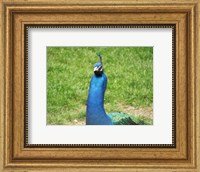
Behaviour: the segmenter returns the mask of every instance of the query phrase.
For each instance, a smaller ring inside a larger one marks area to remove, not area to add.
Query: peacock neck
[[[104,98],[105,88],[104,84],[101,83],[106,81],[102,80],[104,81],[101,80],[106,78],[97,77],[94,75],[91,81],[90,86],[88,98],[87,105],[87,111],[90,115],[91,114],[106,115],[104,108]]]
[[[98,77],[95,75],[94,75],[91,81],[90,86],[88,97],[87,105],[86,118],[86,124],[89,125],[113,125],[111,118],[107,115],[104,109],[104,95],[106,88],[107,83],[107,79],[105,74],[101,74],[103,75]]]
[[[92,108],[96,109],[97,106],[99,109],[104,109],[104,93],[103,91],[99,89],[100,90],[96,89],[90,89],[88,99],[88,107],[94,109]]]

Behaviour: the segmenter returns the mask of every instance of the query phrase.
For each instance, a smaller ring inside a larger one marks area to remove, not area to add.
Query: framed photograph
[[[2,50],[1,67],[2,91],[1,102],[1,170],[24,171],[36,170],[45,171],[132,171],[200,171],[199,156],[199,130],[199,83],[198,68],[199,64],[198,13],[199,3],[195,1],[182,2],[177,0],[165,2],[109,1],[105,2],[97,1],[78,1],[56,2],[36,1],[25,2],[21,0],[15,2],[10,1],[1,3],[2,9],[1,28],[2,37],[1,46]]]
[[[26,124],[27,145],[54,144],[91,144],[90,147],[103,146],[97,144],[110,144],[106,146],[121,146],[127,146],[129,144],[134,147],[144,144],[149,147],[174,147],[174,124],[175,112],[173,111],[175,104],[174,97],[175,83],[175,78],[173,70],[175,69],[174,54],[175,45],[174,43],[175,25],[169,25],[162,25],[87,25],[61,26],[57,25],[47,26],[25,25],[26,31],[26,43],[25,52],[27,52],[25,59],[26,94],[27,100]],[[129,136],[133,133],[137,133],[134,138]],[[159,98],[162,92],[162,100]],[[62,137],[67,133],[67,137]],[[144,137],[148,133],[149,137]],[[167,54],[163,49],[167,50]],[[91,135],[94,135],[91,140]]]

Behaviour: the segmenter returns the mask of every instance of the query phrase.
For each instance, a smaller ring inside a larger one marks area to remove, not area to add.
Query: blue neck
[[[102,74],[102,76],[98,77],[95,75],[93,76],[91,81],[90,86],[87,103],[86,122],[87,125],[111,125],[112,123],[111,119],[108,117],[105,111],[104,106],[104,95],[106,88],[107,82],[107,78],[105,74]]]

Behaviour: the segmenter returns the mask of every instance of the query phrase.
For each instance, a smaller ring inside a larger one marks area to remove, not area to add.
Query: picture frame
[[[0,152],[0,170],[3,171],[96,171],[196,171],[200,170],[199,153],[200,155],[200,139],[199,90],[199,78],[198,74],[199,62],[199,12],[199,1],[171,1],[173,0],[157,2],[153,0],[149,1],[106,1],[102,2],[97,0],[93,1],[59,1],[55,3],[54,1],[28,1],[28,2],[21,0],[13,2],[14,1],[1,2],[2,15],[1,16],[1,41],[0,46],[2,50],[0,74],[1,78],[1,96],[0,141],[1,145]],[[133,147],[125,146],[118,147],[114,145],[111,147],[104,145],[100,145],[96,147],[91,147],[88,145],[69,146],[63,145],[53,145],[49,146],[41,145],[35,146],[27,145],[27,121],[25,116],[27,109],[25,105],[29,98],[25,95],[26,76],[25,59],[27,51],[26,46],[26,25],[61,25],[84,25],[89,25],[127,25],[135,24],[138,25],[147,25],[172,24],[176,26],[175,47],[175,56],[176,60],[175,67],[176,87],[175,91],[176,103],[175,109],[176,115],[174,120],[175,142],[172,147],[146,147],[143,145]]]

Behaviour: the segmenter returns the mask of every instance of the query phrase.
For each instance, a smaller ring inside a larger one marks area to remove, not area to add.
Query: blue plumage
[[[107,84],[107,78],[105,74],[103,73],[102,58],[100,54],[98,55],[100,58],[100,62],[95,64],[94,67],[94,74],[91,80],[90,85],[87,103],[86,116],[86,125],[137,125],[128,114],[120,113],[111,113],[107,115],[104,108],[104,96]]]
[[[86,125],[112,125],[112,122],[110,117],[108,116],[107,115],[104,108],[104,93],[106,89],[107,82],[107,78],[105,74],[103,72],[101,76],[97,76],[95,73],[90,83],[90,87],[88,97],[87,105],[86,120]],[[100,65],[96,63],[94,67],[98,67]]]

